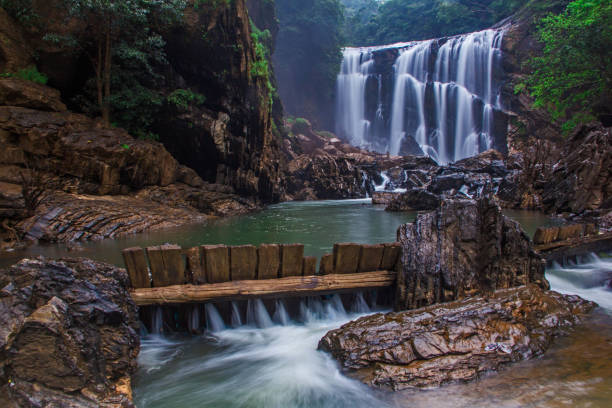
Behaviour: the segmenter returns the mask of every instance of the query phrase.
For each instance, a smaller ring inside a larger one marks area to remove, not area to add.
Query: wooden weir
[[[333,253],[322,256],[317,274],[317,258],[304,256],[304,246],[300,244],[263,244],[258,247],[251,245],[234,246],[216,245],[206,245],[185,249],[172,244],[143,248],[136,247],[123,250],[123,256],[132,287],[131,294],[136,304],[142,305],[193,303],[261,297],[278,297],[303,296],[344,292],[353,290],[389,287],[395,284],[400,255],[400,243],[391,243],[368,245],[349,243],[334,244]]]

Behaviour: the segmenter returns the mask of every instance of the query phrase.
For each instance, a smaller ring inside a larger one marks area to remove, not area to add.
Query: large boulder
[[[136,359],[139,351],[138,318],[137,309],[128,291],[128,276],[124,270],[107,264],[84,259],[63,259],[55,261],[40,258],[35,260],[26,259],[0,273],[0,389],[0,404],[4,407],[65,407],[132,406],[130,379],[137,366]]]
[[[478,200],[458,199],[443,201],[435,211],[419,215],[415,222],[402,225],[398,230],[398,239],[402,246],[402,269],[398,277],[396,310],[409,309],[460,298],[478,293],[487,294],[499,289],[534,283],[543,288],[550,287],[544,276],[544,261],[533,250],[529,239],[516,222],[504,216],[500,208],[491,197],[486,197]]]
[[[399,390],[414,387],[431,388],[451,382],[472,380],[486,372],[499,369],[507,364],[539,356],[549,348],[555,336],[562,334],[566,328],[578,323],[595,305],[576,296],[569,296],[543,290],[534,284],[517,288],[499,290],[487,298],[479,297],[432,306],[417,310],[366,316],[327,333],[319,343],[319,349],[330,352],[351,375],[372,386]]]

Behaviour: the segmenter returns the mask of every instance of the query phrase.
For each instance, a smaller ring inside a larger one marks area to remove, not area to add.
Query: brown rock
[[[398,390],[414,387],[436,387],[450,382],[474,380],[483,373],[498,369],[507,364],[541,355],[550,347],[554,337],[562,333],[567,328],[580,322],[596,305],[575,296],[568,296],[545,290],[533,285],[509,289],[499,290],[487,298],[477,297],[405,312],[372,315],[360,318],[326,334],[319,343],[319,349],[330,352],[351,375],[372,386]]]
[[[442,203],[436,211],[420,215],[414,223],[400,226],[398,234],[402,248],[402,270],[398,276],[397,310],[410,309],[435,303],[453,300],[475,293],[489,293],[498,289],[533,283],[548,289],[542,258],[534,252],[529,239],[516,222],[506,218],[492,199],[484,198],[479,200],[450,200]]]
[[[0,105],[13,106],[46,111],[55,111],[59,112],[67,110],[66,106],[61,102],[60,93],[55,89],[29,81],[17,78],[0,78]]]
[[[36,260],[26,259],[6,270],[0,271],[0,284],[4,289],[0,310],[0,399],[12,406],[60,406],[81,407],[104,406],[132,406],[129,378],[136,372],[139,346],[137,309],[128,292],[129,279],[124,270],[110,265],[85,259],[68,259],[49,261],[40,258]]]

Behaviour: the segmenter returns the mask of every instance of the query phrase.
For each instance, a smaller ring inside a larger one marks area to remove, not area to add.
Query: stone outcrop
[[[504,216],[499,207],[490,197],[477,200],[461,199],[443,201],[435,211],[419,215],[415,222],[402,225],[398,230],[398,240],[402,246],[402,270],[398,276],[396,310],[410,309],[441,302],[446,302],[477,294],[486,294],[501,289],[532,283],[547,289],[549,285],[544,275],[543,259],[533,251],[529,238],[516,222]]]
[[[400,164],[406,159],[399,157],[392,157],[359,149],[342,141],[329,132],[314,132],[309,123],[302,119],[302,124],[285,122],[285,130],[288,136],[284,141],[283,152],[286,163],[286,200],[340,199],[347,198],[364,198],[373,193],[380,171]]]
[[[555,213],[568,212],[579,214],[589,210],[612,209],[612,131],[597,124],[591,124],[578,129],[566,142],[560,159],[555,166],[550,180],[543,188],[543,206],[546,211]]]
[[[21,27],[8,15],[4,9],[0,8],[0,73],[14,73],[34,63],[34,54],[32,50],[28,45]]]
[[[124,270],[110,265],[85,259],[65,259],[53,261],[41,258],[34,260],[26,259],[0,273],[0,381],[0,404],[4,407],[97,407],[101,406],[132,407],[130,378],[136,369],[136,360],[139,350],[139,329],[137,309],[128,292],[128,277]]]
[[[397,390],[416,387],[421,388],[437,387],[447,383],[472,380],[487,372],[499,369],[511,363],[540,356],[549,348],[556,336],[563,334],[566,329],[580,322],[596,305],[575,296],[569,296],[543,290],[534,284],[517,288],[499,290],[487,298],[477,297],[405,312],[372,315],[360,318],[326,334],[319,343],[319,349],[330,352],[349,374],[372,386]]]
[[[489,150],[478,155],[444,166],[437,166],[431,159],[417,158],[405,164],[399,169],[390,169],[386,173],[390,178],[393,186],[408,189],[405,193],[398,194],[388,203],[387,210],[394,211],[434,210],[441,201],[456,198],[480,198],[495,193],[509,172],[505,164],[503,155],[495,150]]]
[[[191,169],[179,164],[161,143],[135,139],[122,129],[104,129],[93,119],[67,111],[55,89],[14,78],[0,79],[0,228],[1,247],[13,245],[22,238],[47,240],[52,242],[116,237],[131,233],[203,221],[209,215],[219,216],[245,213],[256,209],[253,201],[239,197],[231,186],[206,183]],[[33,191],[41,192],[40,202],[37,206],[29,202]]]

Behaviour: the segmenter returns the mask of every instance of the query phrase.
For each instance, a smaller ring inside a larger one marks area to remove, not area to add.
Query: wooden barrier
[[[565,225],[553,227],[539,227],[534,234],[533,241],[535,245],[544,245],[567,240],[589,236],[593,235],[597,235],[598,232],[595,224],[568,224],[570,225]]]
[[[322,256],[317,276],[317,257],[304,256],[304,244],[263,244],[258,247],[251,245],[234,246],[216,245],[206,245],[182,250],[178,245],[167,244],[145,248],[128,248],[122,251],[131,285],[141,302],[169,303],[222,298],[229,296],[239,298],[274,293],[280,296],[385,286],[395,278],[396,265],[399,259],[400,247],[398,243],[367,245],[351,243],[334,244],[333,253]]]
[[[270,297],[286,297],[320,295],[345,291],[373,289],[392,286],[395,282],[397,273],[388,271],[376,271],[353,274],[337,274],[318,276],[302,276],[263,280],[251,280],[202,285],[179,285],[157,288],[145,288],[132,290],[131,294],[136,304],[140,306],[151,305],[194,303],[213,301]]]

